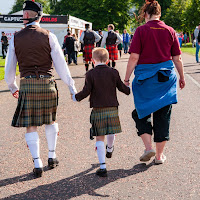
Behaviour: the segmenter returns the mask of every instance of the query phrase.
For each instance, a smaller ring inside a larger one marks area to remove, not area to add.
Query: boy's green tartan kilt
[[[122,132],[119,118],[118,113],[118,108],[116,107],[108,107],[106,108],[93,108],[90,118],[90,122],[92,125],[91,129],[90,130],[90,136],[92,140],[92,136],[100,136],[112,134],[118,133]]]
[[[31,78],[29,79],[21,79],[20,82],[20,86],[18,103],[12,122],[12,126],[17,127],[22,127],[41,126],[44,124],[50,124],[54,121],[56,120],[56,112],[58,104],[58,92],[56,83],[54,79],[46,78],[41,78],[38,80],[35,78]]]

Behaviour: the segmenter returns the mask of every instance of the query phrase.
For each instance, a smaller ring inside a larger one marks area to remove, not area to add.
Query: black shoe
[[[106,152],[107,150],[106,155],[107,158],[111,158],[114,151],[114,145],[113,147],[113,151],[112,152],[108,152],[107,149],[108,148],[109,148],[106,144]]]
[[[97,175],[101,177],[107,177],[107,172],[106,168],[104,169],[100,169],[100,168],[96,171],[96,175]]]
[[[35,177],[37,178],[42,177],[43,169],[44,168],[34,168],[33,171]]]
[[[58,158],[49,158],[48,161],[48,167],[52,169],[57,166],[58,166],[59,162],[57,159]]]

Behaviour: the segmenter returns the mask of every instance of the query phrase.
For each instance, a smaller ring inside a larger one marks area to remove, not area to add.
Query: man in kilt
[[[59,131],[56,121],[56,114],[58,103],[58,92],[56,83],[52,75],[52,62],[56,70],[61,79],[68,85],[71,95],[76,94],[76,89],[69,70],[64,58],[61,48],[55,35],[40,27],[39,23],[42,15],[42,5],[39,3],[31,1],[25,1],[23,5],[23,21],[26,27],[22,30],[16,33],[15,34],[10,43],[5,68],[5,79],[14,97],[18,99],[18,103],[12,122],[12,126],[17,127],[26,127],[26,131],[25,138],[28,146],[33,158],[34,164],[34,168],[33,172],[36,177],[41,177],[43,170],[43,164],[40,158],[39,143],[39,137],[37,131],[37,126],[41,126],[45,123],[45,132],[49,150],[48,157],[48,167],[53,168],[59,164],[55,154],[57,140],[57,136]],[[16,81],[16,67],[17,61],[19,65],[20,77],[20,88],[19,90]]]
[[[85,29],[84,33],[83,31],[80,38],[80,42],[84,45],[84,49],[83,52],[84,50],[85,66],[87,72],[89,68],[89,62],[91,62],[92,56],[92,51],[94,47],[95,41],[96,43],[100,41],[101,38],[102,37],[95,32],[96,31],[90,30],[90,26],[89,24],[85,24],[86,31]],[[94,68],[93,62],[92,64],[93,68]]]
[[[122,43],[123,40],[122,39],[120,35],[114,32],[114,26],[113,24],[109,24],[108,27],[108,32],[105,33],[101,44],[101,47],[104,47],[106,43],[106,49],[108,50],[109,54],[109,60],[113,61],[112,62],[112,67],[114,68],[116,65],[115,61],[118,60],[118,52],[117,45],[121,43]],[[108,66],[110,66],[110,62],[109,61]]]

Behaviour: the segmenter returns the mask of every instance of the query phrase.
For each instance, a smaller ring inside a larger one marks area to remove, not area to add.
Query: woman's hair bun
[[[152,3],[156,0],[146,0],[146,3],[150,2],[151,3]]]

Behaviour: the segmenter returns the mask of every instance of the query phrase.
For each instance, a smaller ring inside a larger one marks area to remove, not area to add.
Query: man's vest
[[[34,25],[31,25],[18,32],[14,34],[14,41],[15,51],[19,65],[20,77],[23,77],[31,75],[37,75],[37,73],[40,75],[52,75],[52,67],[51,48],[49,42],[49,31],[46,30],[38,26]]]
[[[84,40],[83,38],[84,42],[84,45],[94,44],[95,42],[95,37],[93,31],[89,30],[85,30],[87,31],[84,31]]]
[[[113,31],[109,31],[108,34],[108,36],[106,40],[106,45],[111,45],[116,44],[117,38],[117,34]]]

